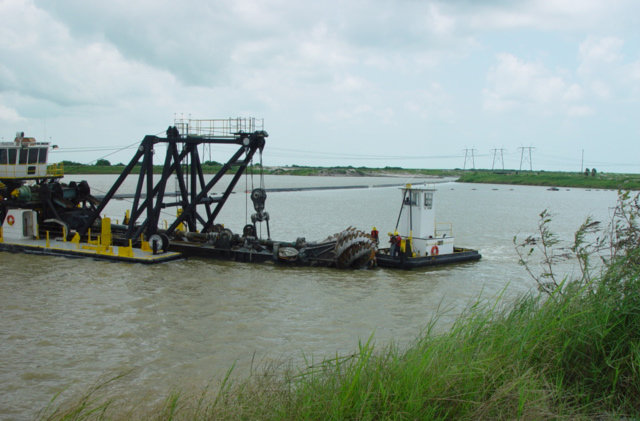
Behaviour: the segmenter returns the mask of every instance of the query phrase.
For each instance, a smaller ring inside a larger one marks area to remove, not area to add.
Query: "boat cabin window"
[[[47,155],[48,149],[46,148],[40,148],[39,151],[38,159],[38,163],[43,164],[47,163]]]
[[[427,209],[432,209],[433,199],[433,192],[425,192],[424,195],[424,207]]]
[[[404,202],[405,205],[409,205],[416,206],[419,198],[418,192],[408,192],[405,197]]]
[[[14,148],[3,148],[1,149],[0,150],[0,165],[15,164],[16,156],[16,149]]]
[[[48,148],[27,148],[23,149],[11,148],[0,148],[0,165],[15,165],[19,149],[19,164],[46,164],[47,162]]]
[[[28,164],[33,164],[38,163],[38,156],[39,148],[31,148],[29,149],[28,158]]]

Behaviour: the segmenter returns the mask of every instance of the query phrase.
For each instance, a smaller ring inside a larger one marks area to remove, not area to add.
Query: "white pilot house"
[[[49,143],[37,142],[33,137],[25,137],[23,132],[19,132],[16,136],[14,142],[6,142],[0,143],[0,178],[5,179],[38,179],[52,175],[48,172],[47,159]]]
[[[406,247],[410,247],[413,257],[434,256],[454,253],[454,241],[450,224],[437,224],[435,220],[434,199],[435,188],[433,186],[413,187],[409,183],[402,189],[403,197],[403,202],[398,221],[398,232],[402,237]]]

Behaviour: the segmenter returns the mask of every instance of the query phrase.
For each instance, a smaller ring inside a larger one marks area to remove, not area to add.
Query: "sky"
[[[319,2],[272,0],[169,0],[0,0],[0,139],[11,142],[18,131],[59,146],[49,160],[129,162],[144,135],[162,135],[175,118],[210,119],[256,117],[269,134],[263,156],[263,165],[299,165],[428,168],[503,168],[575,171],[595,167],[600,172],[640,173],[640,2],[633,0],[526,0],[522,1],[326,0]],[[226,162],[229,150],[206,151],[206,158]]]

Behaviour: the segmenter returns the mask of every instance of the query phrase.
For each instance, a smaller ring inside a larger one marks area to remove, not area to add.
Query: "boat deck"
[[[61,256],[79,258],[90,258],[102,260],[118,261],[132,263],[152,264],[165,262],[182,258],[182,254],[175,252],[167,252],[155,254],[151,251],[147,251],[136,248],[120,246],[112,246],[106,247],[98,245],[85,243],[77,243],[70,241],[64,241],[60,239],[26,239],[22,240],[16,239],[4,239],[0,244],[0,251],[18,252],[41,255]]]

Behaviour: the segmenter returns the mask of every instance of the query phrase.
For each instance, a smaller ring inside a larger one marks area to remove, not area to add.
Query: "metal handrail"
[[[231,136],[235,134],[243,132],[248,133],[260,130],[264,130],[264,119],[258,119],[251,117],[236,117],[238,118],[218,119],[192,119],[178,118],[174,119],[174,125],[182,136],[196,136],[203,137],[226,136]]]
[[[60,177],[64,176],[64,165],[65,164],[61,163],[54,164],[56,163],[47,166],[46,175],[56,177]]]
[[[452,223],[448,222],[436,222],[436,226],[435,231],[436,236],[439,237],[443,234],[447,234],[449,236],[453,236],[453,232]],[[440,226],[444,226],[445,227],[440,227]]]

